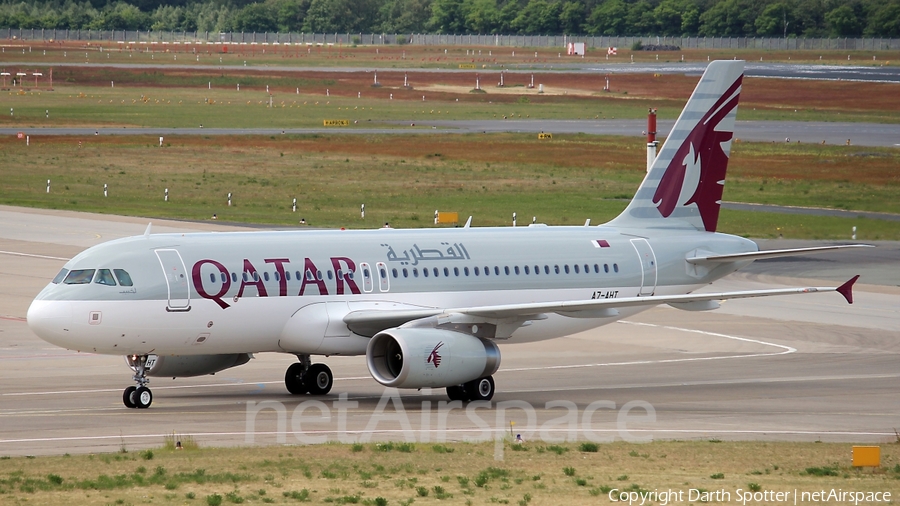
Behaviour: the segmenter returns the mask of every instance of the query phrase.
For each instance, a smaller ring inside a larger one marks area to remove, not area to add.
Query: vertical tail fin
[[[615,226],[641,228],[693,228],[712,232],[716,230],[744,69],[744,61],[714,61],[708,66],[666,140],[649,172],[625,211],[610,223]]]

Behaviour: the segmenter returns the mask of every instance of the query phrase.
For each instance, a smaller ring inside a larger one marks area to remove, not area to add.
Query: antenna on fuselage
[[[149,237],[149,236],[151,232],[152,222],[150,222],[145,230],[144,234],[144,237]]]
[[[464,228],[470,228],[470,227],[472,220],[472,216],[469,216],[469,217],[467,221],[464,226]]]

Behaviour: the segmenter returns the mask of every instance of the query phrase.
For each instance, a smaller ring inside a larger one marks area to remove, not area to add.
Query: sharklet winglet
[[[856,275],[836,289],[845,299],[849,304],[853,304],[852,288],[854,284],[860,276]]]
[[[143,233],[144,237],[149,237],[149,236],[151,232],[152,222],[149,222],[147,227]]]

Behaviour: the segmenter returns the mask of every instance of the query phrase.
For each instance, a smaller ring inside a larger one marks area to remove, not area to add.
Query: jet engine
[[[443,387],[460,385],[469,381],[490,376],[498,370],[500,363],[499,347],[492,341],[450,330],[426,328],[391,328],[376,334],[369,342],[366,355],[369,372],[375,380],[385,386],[402,388]]]
[[[201,355],[179,356],[164,356],[150,355],[146,360],[147,376],[156,377],[187,377],[213,374],[220,371],[245,364],[251,359],[250,354],[243,354]],[[126,356],[126,363],[137,373],[137,366],[131,356]]]

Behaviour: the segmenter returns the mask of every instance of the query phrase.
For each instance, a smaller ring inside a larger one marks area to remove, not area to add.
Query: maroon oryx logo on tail
[[[444,344],[443,342],[439,342],[430,353],[427,358],[426,363],[432,363],[435,368],[439,367],[441,360],[441,356],[438,351]]]
[[[692,169],[699,172],[699,180],[691,197],[681,205],[696,203],[705,229],[713,233],[716,228],[728,160],[728,156],[723,149],[722,144],[732,140],[733,132],[715,130],[724,118],[737,107],[742,79],[741,75],[704,115],[686,138],[673,157],[664,174],[652,199],[663,217],[669,217],[679,204],[689,163]]]

